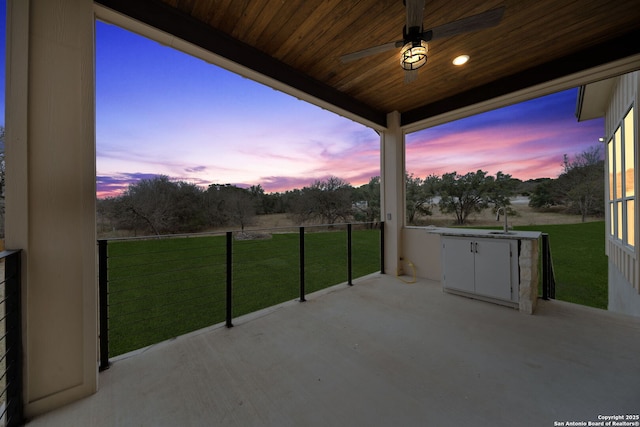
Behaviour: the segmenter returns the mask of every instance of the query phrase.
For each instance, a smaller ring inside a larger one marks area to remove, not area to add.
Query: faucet
[[[506,206],[504,207],[499,207],[497,210],[496,221],[499,221],[500,219],[500,210],[502,210],[504,217],[504,232],[507,233],[508,231],[508,220]]]

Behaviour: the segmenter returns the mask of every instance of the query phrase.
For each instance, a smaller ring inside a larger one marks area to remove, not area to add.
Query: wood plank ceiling
[[[501,23],[497,27],[430,42],[428,63],[419,70],[417,80],[407,84],[399,62],[399,49],[343,64],[338,60],[342,55],[402,38],[406,10],[400,0],[95,0],[105,6],[198,45],[385,127],[386,113],[400,111],[403,125],[593,67],[640,53],[640,0],[568,0],[427,0],[424,12],[424,25],[426,29],[502,6],[506,9]],[[464,53],[472,57],[466,65],[457,68],[451,62],[454,57]]]

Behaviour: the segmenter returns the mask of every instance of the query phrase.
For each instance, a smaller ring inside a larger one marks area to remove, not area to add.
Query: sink
[[[498,235],[511,235],[516,234],[516,232],[510,231],[490,231],[489,234]]]

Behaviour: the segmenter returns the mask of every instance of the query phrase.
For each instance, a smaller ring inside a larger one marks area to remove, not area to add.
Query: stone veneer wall
[[[519,260],[520,283],[519,286],[519,311],[532,315],[536,307],[538,296],[539,268],[539,240],[521,240]]]

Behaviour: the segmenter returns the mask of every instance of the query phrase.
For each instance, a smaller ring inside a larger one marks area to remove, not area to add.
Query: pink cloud
[[[449,129],[445,132],[438,132],[436,128],[408,136],[406,158],[408,171],[422,177],[432,174],[439,175],[450,172],[464,173],[481,169],[493,174],[499,171],[524,180],[545,177],[555,178],[561,173],[563,153],[570,155],[584,150],[586,146],[594,144],[594,126],[579,127],[570,122],[551,122],[538,126],[522,123],[498,127]]]
[[[138,182],[143,179],[151,179],[159,175],[158,174],[138,173],[124,173],[111,176],[103,175],[97,176],[96,184],[97,190],[97,197],[100,198],[115,197],[121,195],[129,186],[131,184]]]
[[[266,177],[261,177],[261,184],[266,193],[279,192],[283,192],[294,189],[299,189],[311,185],[315,179],[313,178],[286,176],[270,176]]]

